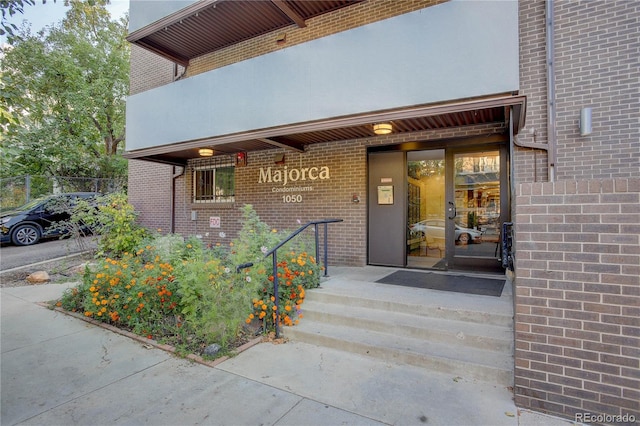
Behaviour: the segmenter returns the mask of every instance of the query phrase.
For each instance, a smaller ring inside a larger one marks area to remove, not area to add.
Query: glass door
[[[446,203],[445,180],[445,150],[440,148],[435,150],[415,151],[407,153],[407,266],[417,268],[446,269],[446,249],[445,228],[446,224],[444,212]]]
[[[448,227],[452,241],[450,255],[448,262],[449,266],[458,269],[469,269],[490,271],[501,270],[498,262],[501,216],[507,210],[505,205],[506,197],[505,190],[508,185],[503,185],[504,156],[499,149],[451,152],[452,182],[452,198],[448,199]]]
[[[506,204],[507,199],[505,179],[505,156],[500,148],[466,150],[440,149],[407,152],[407,212],[406,251],[408,267],[436,269],[470,269],[480,271],[502,271],[498,261],[499,249],[500,227],[507,209]]]

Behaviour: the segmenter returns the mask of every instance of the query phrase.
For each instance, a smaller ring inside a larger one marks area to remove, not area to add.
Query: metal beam
[[[292,9],[287,5],[285,1],[281,0],[271,0],[272,3],[293,21],[298,25],[298,27],[302,28],[306,27],[306,23],[303,17],[299,15]]]
[[[293,151],[300,152],[304,152],[304,149],[296,147],[291,145],[266,138],[258,138],[257,140],[271,145],[288,149]]]

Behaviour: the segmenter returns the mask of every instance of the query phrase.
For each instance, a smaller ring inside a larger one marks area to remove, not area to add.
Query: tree
[[[34,5],[36,1],[32,0],[0,0],[0,10],[2,11],[2,15],[0,25],[0,35],[4,35],[7,34],[12,35],[17,28],[15,24],[7,22],[7,18],[12,16],[18,13],[24,13],[24,5]],[[46,3],[46,0],[41,0],[45,3]]]
[[[0,66],[0,110],[9,111],[9,115],[0,117],[0,124],[5,130],[1,142],[2,175],[41,174],[52,176],[119,177],[126,175],[126,161],[121,156],[125,134],[125,100],[128,90],[129,45],[126,41],[127,18],[112,22],[105,6],[109,0],[95,0],[91,1],[69,0],[70,9],[62,22],[33,35],[28,28],[23,28],[8,37],[9,46],[2,49],[3,60]],[[33,0],[24,0],[25,4],[33,4]],[[22,0],[12,1],[22,5]]]

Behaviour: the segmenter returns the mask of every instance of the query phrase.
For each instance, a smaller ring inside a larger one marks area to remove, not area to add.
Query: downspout
[[[178,166],[173,166],[173,173],[172,178],[170,200],[171,204],[170,211],[170,231],[172,234],[175,233],[175,191],[176,179],[181,176],[185,173],[185,167],[180,165],[180,171],[176,173],[176,167]]]
[[[554,9],[553,0],[546,0],[546,17],[547,21],[546,42],[547,68],[547,98],[548,102],[547,119],[548,154],[549,180],[551,182],[555,181],[556,153],[556,144],[557,140],[556,127],[555,77],[554,46]]]
[[[547,98],[548,102],[547,111],[547,143],[538,143],[536,139],[537,134],[533,129],[533,143],[524,142],[520,142],[516,136],[514,139],[514,145],[520,147],[547,151],[548,173],[548,180],[551,182],[555,180],[556,152],[557,139],[556,120],[555,86],[554,39],[554,23],[553,0],[546,0],[546,18],[547,26],[546,37],[547,89]]]

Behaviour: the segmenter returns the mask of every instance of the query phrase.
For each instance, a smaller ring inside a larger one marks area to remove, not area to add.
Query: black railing
[[[322,220],[312,221],[302,226],[291,234],[272,249],[265,253],[264,258],[272,255],[273,275],[274,278],[273,283],[276,317],[275,328],[276,338],[279,338],[280,324],[279,318],[280,318],[278,302],[279,302],[278,288],[277,259],[277,250],[279,249],[313,224],[315,233],[315,244],[316,260],[319,265],[321,259],[324,269],[324,277],[328,276],[328,224],[333,223],[342,222],[344,219],[324,219]],[[321,258],[320,251],[318,225],[324,224],[324,257]],[[253,266],[253,263],[247,263],[236,266],[236,273],[242,269]]]
[[[514,270],[513,240],[513,222],[505,222],[502,224],[501,241],[501,257],[502,267],[505,269]]]

